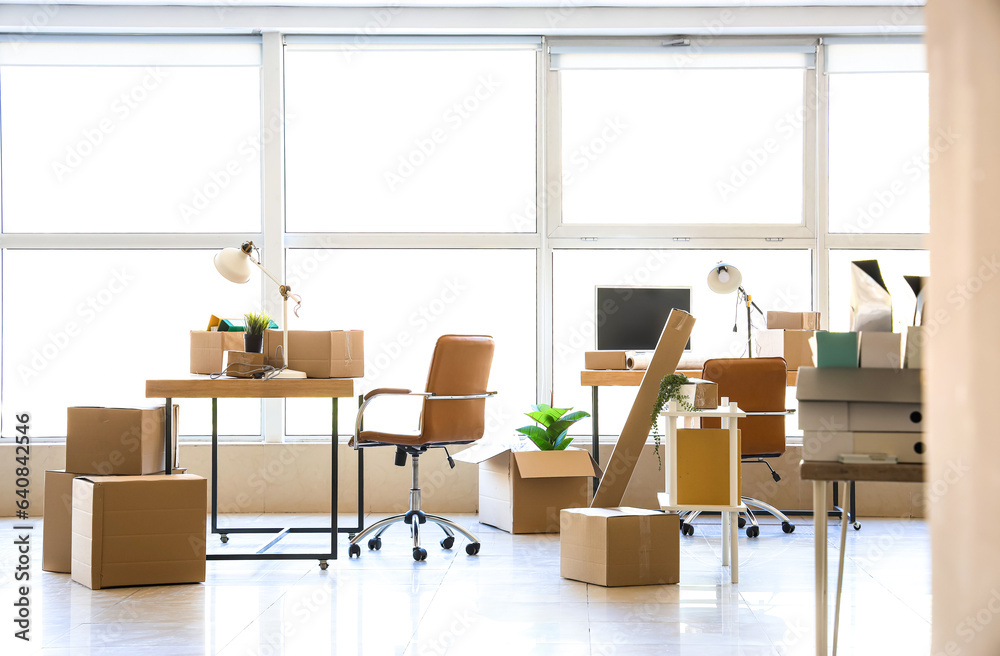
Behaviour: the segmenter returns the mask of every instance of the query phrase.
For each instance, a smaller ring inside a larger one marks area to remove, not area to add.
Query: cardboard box
[[[689,383],[681,386],[681,393],[683,394],[693,388],[693,394],[689,394],[692,399],[692,405],[697,409],[717,409],[719,401],[718,390],[718,384],[712,381],[695,378],[689,378]]]
[[[926,337],[926,333],[923,326],[908,326],[905,340],[904,367],[918,369],[922,368],[922,361],[923,347]]]
[[[659,391],[660,382],[663,377],[675,371],[696,321],[690,314],[674,308],[668,318],[642,380],[620,436],[615,445],[603,477],[591,503],[593,507],[615,507],[620,505],[650,432],[650,414]]]
[[[806,430],[803,434],[802,460],[809,461],[837,462],[841,453],[854,453],[854,446],[853,433],[845,431],[834,431],[822,430],[818,431]]]
[[[563,510],[560,514],[560,573],[562,577],[608,587],[622,586],[674,584],[679,582],[679,515],[632,508],[581,508]]]
[[[119,475],[147,475],[165,471],[164,454],[164,407],[146,408],[69,407],[67,414],[66,470],[83,474],[104,476]],[[173,465],[176,461],[179,408],[175,403],[173,407],[172,435]]]
[[[602,351],[585,351],[585,369],[592,370],[628,370],[627,361],[628,351],[623,351],[606,350]]]
[[[768,329],[789,329],[796,330],[800,329],[809,330],[820,330],[820,312],[792,312],[768,311],[766,317],[766,324]]]
[[[730,454],[728,429],[677,429],[677,498],[674,503],[680,505],[730,505]],[[741,485],[741,466],[738,475],[738,485]],[[668,466],[665,457],[664,468]],[[741,452],[738,443],[737,452]]]
[[[893,432],[854,432],[853,437],[853,453],[883,453],[896,457],[898,463],[923,463],[926,451],[926,444],[923,433]]]
[[[355,378],[364,376],[364,349],[363,330],[331,331],[314,331],[288,330],[289,369],[305,372],[308,378]],[[281,356],[275,357],[276,348],[283,344],[283,331],[268,330],[265,334],[264,345],[264,354],[269,364],[275,367],[281,367]]]
[[[224,352],[231,350],[240,350],[244,349],[243,334],[238,332],[190,331],[190,374],[209,374],[223,371],[224,365]]]
[[[225,371],[227,376],[242,378],[252,378],[254,374],[260,374],[265,364],[265,356],[261,353],[257,353],[241,351],[226,351],[225,356]]]
[[[860,367],[865,368],[881,368],[898,369],[902,367],[902,335],[898,333],[865,331],[859,334],[860,346]]]
[[[798,412],[800,430],[818,431],[905,432],[922,431],[924,414],[920,403],[893,403],[800,401]]]
[[[493,445],[484,443],[455,455],[454,459],[479,464],[479,521],[511,533],[559,533],[560,510],[588,506],[588,480],[602,473],[589,452],[575,449],[560,451],[512,451],[504,445]]]
[[[813,366],[814,356],[810,340],[817,332],[813,330],[792,330],[786,329],[772,330],[768,329],[757,331],[757,352],[760,357],[781,357],[785,359],[787,370],[793,371],[802,366]]]
[[[819,367],[804,367],[799,370],[797,382],[796,396],[799,401],[852,401],[876,403],[895,403],[912,404],[921,402],[921,369],[874,369]]]
[[[810,339],[810,344],[814,357],[814,367],[858,367],[858,333],[850,332],[817,332],[814,337]]]
[[[185,474],[172,476],[130,476],[78,477],[73,482],[72,543],[71,575],[73,580],[92,589],[123,586],[203,582],[205,578],[207,480],[201,477]]]
[[[44,521],[42,563],[42,570],[52,572],[71,573],[71,540],[72,530],[71,523],[73,503],[73,479],[84,474],[73,473],[62,470],[47,470],[44,477],[44,492],[43,513]],[[183,474],[187,469],[174,469],[173,474]]]

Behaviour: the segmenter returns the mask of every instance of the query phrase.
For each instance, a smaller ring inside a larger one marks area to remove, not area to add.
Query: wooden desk
[[[174,379],[146,380],[146,398],[166,398],[166,407],[170,407],[174,398],[212,398],[212,480],[211,497],[212,533],[219,533],[223,543],[228,542],[229,533],[278,533],[276,537],[258,548],[255,553],[229,554],[207,554],[207,560],[248,560],[319,559],[321,569],[327,569],[327,559],[337,559],[337,532],[353,533],[363,531],[363,451],[358,449],[358,527],[338,528],[338,399],[355,396],[355,381],[351,379],[276,379],[270,380],[199,376],[192,376]],[[242,528],[218,526],[218,423],[217,402],[221,398],[332,398],[331,491],[331,522],[329,527],[301,527],[279,528],[255,527]],[[264,553],[289,533],[330,533],[330,553]],[[171,462],[172,446],[172,413],[166,412],[165,441],[166,462]]]
[[[826,516],[828,483],[866,481],[907,482],[922,482],[924,478],[924,464],[848,464],[836,462],[816,462],[802,461],[800,465],[801,479],[813,481],[813,492],[815,540],[816,620],[816,656],[827,656],[827,606],[828,600],[827,577],[827,531]],[[842,513],[840,547],[833,633],[834,654],[836,652],[844,563],[844,556],[847,527],[847,516]]]

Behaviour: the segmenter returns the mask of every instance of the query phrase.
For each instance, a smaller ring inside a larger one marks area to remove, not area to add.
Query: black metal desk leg
[[[339,460],[338,413],[338,397],[332,397],[332,432],[331,457],[331,559],[337,559],[338,518],[338,500]]]
[[[212,397],[212,413],[211,411],[212,425],[211,462],[212,485],[211,494],[211,525],[212,533],[218,533],[218,456],[217,399]],[[227,541],[224,536],[223,542]]]
[[[598,386],[594,385],[592,389],[592,448],[594,460],[600,464],[599,427],[599,397]],[[593,492],[596,493],[600,480],[598,477],[593,477]]]
[[[164,471],[165,475],[172,475],[174,466],[173,455],[172,433],[173,431],[172,420],[173,416],[172,411],[172,398],[165,398],[165,431],[164,442],[165,446]]]

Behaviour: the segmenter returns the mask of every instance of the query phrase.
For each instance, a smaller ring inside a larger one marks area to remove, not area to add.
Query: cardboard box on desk
[[[629,352],[622,350],[605,350],[601,351],[585,351],[585,368],[589,370],[629,370],[627,361]]]
[[[595,508],[566,509],[560,512],[560,573],[562,577],[608,587],[622,586],[675,584],[679,582],[679,517],[675,514],[665,514],[656,511],[622,507],[609,509]]]
[[[797,414],[799,429],[806,431],[919,432],[923,429],[923,412],[921,403],[893,403],[830,401],[804,401],[799,401]]]
[[[813,366],[814,356],[810,340],[817,332],[813,330],[769,329],[757,331],[757,352],[760,357],[783,357],[786,362],[786,369],[790,371],[798,370],[802,366]]]
[[[533,533],[558,533],[560,526],[560,510],[567,508],[580,508],[588,505],[588,482],[591,477],[602,475],[600,468],[587,451],[572,449],[561,451],[511,451],[506,445],[481,444],[455,455],[453,459],[479,464],[479,521],[514,534]]]
[[[71,550],[73,494],[73,478],[85,475],[61,470],[50,470],[45,472],[44,481],[44,495],[43,510],[44,524],[42,558],[42,570],[52,572],[71,573]],[[187,470],[182,468],[173,470],[173,474],[183,474]]]
[[[103,476],[120,475],[130,476],[155,474],[166,470],[164,459],[164,406],[149,408],[69,407],[67,413],[66,470],[82,474]],[[173,465],[177,459],[179,407],[176,403],[173,407],[172,432]]]
[[[72,548],[71,576],[73,580],[92,589],[123,586],[203,582],[205,578],[207,480],[201,477],[185,474],[172,476],[133,476],[79,477],[73,480]]]
[[[905,340],[904,367],[918,369],[922,368],[923,352],[923,347],[926,337],[926,333],[923,326],[908,326]]]
[[[293,370],[305,372],[308,378],[355,378],[364,376],[364,347],[363,330],[319,331],[290,330],[288,334],[288,367]],[[281,367],[281,357],[275,355],[277,347],[283,344],[283,331],[268,330],[265,334],[264,351],[268,364],[277,367]]]
[[[231,350],[241,351],[244,347],[243,332],[194,331],[190,331],[190,373],[197,374],[209,374],[223,371],[224,364],[224,352]]]
[[[690,395],[692,405],[697,409],[717,409],[719,401],[718,390],[718,384],[712,381],[696,378],[689,378],[688,383],[681,386],[682,395],[693,387],[693,394]]]
[[[841,454],[867,454],[882,453],[895,457],[899,463],[924,463],[926,445],[923,434],[919,432],[844,432],[822,431],[803,431],[803,460],[837,462]]]
[[[768,311],[766,317],[766,324],[768,329],[789,329],[796,330],[800,329],[811,330],[820,330],[820,319],[821,317],[819,312],[796,312]]]

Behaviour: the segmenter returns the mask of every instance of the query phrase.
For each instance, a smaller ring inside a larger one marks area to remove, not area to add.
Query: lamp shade
[[[742,283],[742,276],[739,270],[734,266],[728,263],[720,262],[714,266],[710,271],[707,280],[709,288],[714,292],[721,294],[729,294],[739,289]]]
[[[230,281],[236,283],[245,283],[249,281],[251,274],[252,267],[248,256],[240,248],[225,248],[215,255],[214,260],[215,266],[221,275]]]

